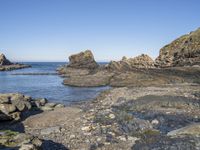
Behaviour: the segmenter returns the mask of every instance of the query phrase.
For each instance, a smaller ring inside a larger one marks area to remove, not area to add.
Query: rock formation
[[[71,55],[69,58],[69,64],[63,66],[57,69],[58,73],[64,76],[70,77],[75,76],[82,76],[90,74],[90,72],[95,72],[93,71],[99,68],[99,66],[95,60],[93,55],[91,51],[90,50],[86,50],[86,51],[78,53],[78,54]]]
[[[54,108],[63,107],[64,107],[63,105],[54,103],[48,103],[46,99],[32,99],[31,97],[27,96],[17,93],[12,93],[8,94],[0,94],[0,121],[21,120],[21,114],[25,112],[31,111],[32,108],[44,111],[49,110],[53,110]]]
[[[69,62],[70,60],[68,67],[70,67],[80,69],[84,68],[89,69],[94,69],[98,67],[98,65],[94,59],[94,57],[91,51],[90,50],[86,50],[86,51],[78,53],[79,54],[71,55],[69,58]]]
[[[36,137],[29,134],[16,132],[17,131],[6,130],[2,130],[0,136],[0,149],[5,150],[18,150],[16,149],[23,150],[41,150],[42,148],[43,141]]]
[[[188,34],[184,35],[179,38],[175,40],[171,43],[163,47],[160,51],[160,53],[157,59],[156,60],[156,66],[161,67],[169,67],[193,65],[200,65],[200,28],[195,31]]]
[[[0,54],[0,66],[7,65],[12,65],[12,63],[6,58],[4,54]]]
[[[133,69],[134,68],[154,68],[154,63],[153,59],[148,56],[149,55],[143,54],[142,55],[132,58],[127,59],[126,57],[123,57],[121,61],[115,62],[117,61],[111,61],[108,65],[108,69],[120,71],[129,71]]]
[[[0,54],[0,71],[7,71],[19,69],[31,67],[30,65],[21,64],[15,63],[10,62],[5,56],[4,54]]]

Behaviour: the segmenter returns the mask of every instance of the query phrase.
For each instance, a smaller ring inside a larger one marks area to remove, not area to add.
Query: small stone
[[[115,115],[113,114],[109,114],[109,118],[114,119],[115,117]]]
[[[160,122],[156,119],[155,119],[151,121],[151,124],[156,125],[160,124],[158,123]]]
[[[83,131],[90,132],[93,128],[90,126],[84,126],[86,127],[82,127],[81,130]]]
[[[76,137],[75,135],[70,135],[70,139],[72,139]]]
[[[57,104],[55,103],[46,103],[45,106],[48,107],[54,108]]]
[[[44,106],[40,108],[41,110],[46,111],[52,111],[54,109],[51,107]]]
[[[98,143],[99,142],[102,140],[99,136],[97,139]]]
[[[119,136],[118,139],[122,141],[127,141],[126,137],[122,136]]]
[[[54,107],[57,108],[62,108],[66,106],[62,104],[58,104]]]
[[[127,139],[133,143],[131,144],[135,144],[136,141],[140,139],[139,138],[130,136],[128,136]]]
[[[36,147],[32,144],[22,144],[20,148],[18,149],[21,150],[34,150],[35,148]]]

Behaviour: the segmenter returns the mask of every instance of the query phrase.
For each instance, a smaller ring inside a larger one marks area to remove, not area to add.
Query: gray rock
[[[57,133],[61,131],[61,127],[57,126],[56,127],[52,127],[46,128],[41,130],[41,135],[47,135],[53,133]]]
[[[0,104],[0,111],[6,114],[9,114],[16,111],[16,107],[14,105],[10,104]]]
[[[12,63],[6,58],[4,54],[0,54],[0,66],[7,65],[12,65]]]
[[[185,127],[175,130],[171,131],[166,135],[171,136],[175,137],[173,136],[178,136],[182,135],[182,136],[186,135],[185,136],[189,135],[194,136],[200,136],[200,123],[195,123],[191,124]]]

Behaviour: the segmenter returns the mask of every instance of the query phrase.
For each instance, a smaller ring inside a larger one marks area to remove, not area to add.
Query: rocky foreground
[[[163,149],[196,150],[200,149],[200,86],[196,84],[173,84],[160,87],[156,87],[152,86],[148,87],[132,88],[124,87],[111,89],[102,93],[94,100],[63,108],[58,108],[29,116],[17,123],[6,124],[6,128],[2,123],[1,126],[5,131],[0,131],[4,133],[0,135],[0,141],[2,145],[10,146],[4,142],[8,129],[18,131],[21,127],[24,133],[11,133],[12,137],[23,135],[29,136],[28,145],[34,145],[35,150],[40,148],[49,150],[70,149],[103,149],[107,150],[112,149],[131,149],[136,150],[147,149],[161,150]],[[37,144],[36,143],[40,143],[39,148]],[[38,142],[35,143],[33,139],[34,139]]]
[[[0,71],[9,71],[13,70],[27,68],[32,66],[28,65],[16,63],[13,63],[8,60],[5,56],[6,55],[0,54]]]
[[[61,104],[51,103],[50,103],[45,99],[44,98],[40,99],[34,99],[29,96],[27,96],[17,93],[11,93],[7,94],[0,94],[0,149],[5,149],[9,147],[11,149],[19,149],[23,150],[34,149],[39,149],[42,147],[43,141],[34,136],[33,135],[24,133],[24,128],[21,122],[28,117],[35,114],[47,111],[50,111],[58,108],[62,108],[65,106]]]

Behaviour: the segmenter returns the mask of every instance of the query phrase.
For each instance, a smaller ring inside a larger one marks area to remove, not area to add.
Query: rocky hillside
[[[156,60],[156,65],[162,67],[171,67],[178,66],[199,65],[200,63],[200,28],[195,31],[188,34],[184,35],[179,38],[175,40],[171,43],[163,47],[160,51],[160,53],[157,59]]]

